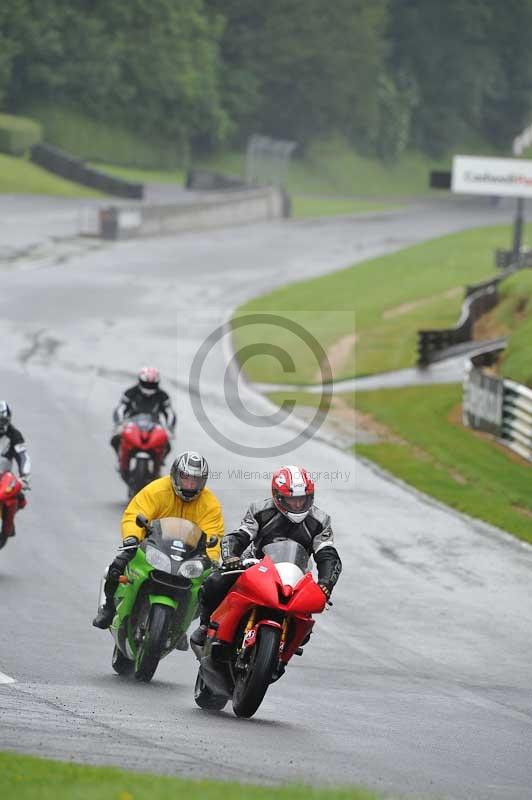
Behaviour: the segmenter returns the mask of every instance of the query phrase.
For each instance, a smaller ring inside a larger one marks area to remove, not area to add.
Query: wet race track
[[[236,391],[255,413],[272,412],[243,382],[223,384],[230,353],[226,339],[220,337],[204,361],[199,391],[210,425],[236,445],[224,448],[195,417],[188,373],[199,347],[241,301],[284,283],[324,273],[456,229],[511,220],[511,211],[461,201],[319,222],[280,222],[125,243],[47,241],[38,254],[12,258],[0,268],[2,381],[0,395],[12,402],[14,421],[26,436],[33,461],[33,487],[28,508],[18,516],[18,535],[0,554],[0,670],[16,682],[0,684],[0,748],[89,763],[103,763],[163,773],[263,783],[358,784],[409,797],[520,800],[531,796],[532,648],[531,591],[532,549],[421,498],[317,437],[304,441],[287,457],[239,455],[239,446],[264,447],[265,430],[249,426],[230,410]],[[267,478],[244,473],[267,472],[282,462],[300,463],[317,474],[317,504],[331,513],[344,570],[334,596],[334,607],[317,621],[315,633],[302,658],[294,660],[251,720],[199,710],[192,700],[196,666],[191,652],[170,654],[148,686],[115,675],[111,668],[112,637],[91,627],[101,573],[116,549],[125,495],[108,442],[112,409],[142,363],[158,364],[180,419],[173,453],[192,447],[207,456],[213,475],[209,485],[221,497],[227,529],[237,525],[249,501],[268,495]],[[297,435],[298,425],[289,419],[272,432],[272,443],[279,445]],[[24,224],[24,214],[17,209],[11,233]],[[23,228],[13,241],[20,246]]]

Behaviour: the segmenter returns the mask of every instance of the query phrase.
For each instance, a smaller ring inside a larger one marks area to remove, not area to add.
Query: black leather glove
[[[331,588],[326,584],[322,583],[318,583],[318,585],[325,595],[325,596],[328,602],[329,601],[331,594]]]
[[[139,538],[133,535],[132,535],[123,539],[122,546],[122,548],[138,547],[139,543]]]
[[[222,564],[220,570],[223,572],[237,570],[242,569],[243,567],[241,558],[237,556],[230,556],[223,559]]]
[[[135,536],[128,536],[122,541],[122,546],[110,567],[109,572],[116,572],[118,569],[118,574],[121,575],[126,566],[135,554],[139,544],[139,539]]]

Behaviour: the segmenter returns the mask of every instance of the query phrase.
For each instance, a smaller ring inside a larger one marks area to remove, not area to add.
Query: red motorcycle
[[[118,456],[120,473],[128,488],[128,494],[130,498],[153,480],[159,477],[164,458],[170,449],[169,442],[169,435],[166,429],[148,414],[139,414],[128,419],[123,426],[121,434]]]
[[[0,549],[4,547],[8,538],[14,536],[15,532],[14,519],[16,513],[19,508],[23,508],[27,503],[22,493],[23,489],[22,481],[11,471],[11,463],[6,459],[0,458],[0,518],[1,522],[0,543]]]
[[[302,654],[301,645],[307,641],[314,624],[311,614],[323,612],[327,602],[324,593],[314,580],[309,570],[309,557],[305,548],[294,540],[282,539],[264,547],[264,558],[259,561],[252,559],[252,564],[241,572],[235,583],[211,617],[207,641],[202,649],[192,646],[200,662],[194,695],[196,703],[203,709],[221,710],[231,698],[234,713],[240,717],[251,717],[258,709],[270,684],[280,678],[292,656]]]

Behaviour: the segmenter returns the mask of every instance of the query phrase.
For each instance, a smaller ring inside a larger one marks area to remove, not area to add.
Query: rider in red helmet
[[[200,614],[200,625],[192,635],[191,642],[202,647],[205,641],[210,616],[226,595],[238,576],[234,571],[242,567],[241,556],[249,547],[254,556],[261,558],[263,554],[262,548],[279,538],[290,538],[303,545],[314,559],[318,574],[318,583],[328,600],[341,572],[342,564],[334,543],[330,517],[314,505],[315,486],[309,473],[304,468],[296,466],[282,466],[273,473],[271,487],[272,497],[260,503],[253,503],[248,509],[238,529],[223,536],[221,544],[222,568],[212,573],[205,582],[201,593]],[[230,570],[232,574],[224,575],[224,570]]]
[[[115,424],[115,430],[110,443],[117,453],[119,448],[121,431],[125,419],[138,414],[150,414],[156,422],[162,421],[170,433],[174,432],[176,421],[176,416],[172,408],[168,394],[159,387],[160,379],[160,371],[154,367],[142,367],[138,373],[138,382],[124,392],[117,407],[113,413],[113,420]]]

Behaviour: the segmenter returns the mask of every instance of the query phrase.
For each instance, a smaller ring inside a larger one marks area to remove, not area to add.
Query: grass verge
[[[0,795],[7,800],[93,800],[173,800],[177,797],[186,797],[190,800],[280,800],[372,800],[379,800],[377,795],[357,789],[319,790],[295,785],[280,789],[210,781],[195,781],[126,771],[112,768],[83,766],[64,762],[53,761],[10,753],[0,753]]]
[[[457,384],[450,384],[342,394],[345,404],[364,416],[362,424],[367,428],[377,430],[379,441],[373,444],[355,444],[352,451],[371,460],[389,472],[417,489],[457,510],[496,526],[532,544],[532,495],[530,491],[532,468],[526,462],[496,443],[492,437],[464,428],[461,419],[462,387]],[[295,399],[297,404],[315,407],[320,402],[317,395],[284,392],[270,395],[272,400],[280,404],[283,399]],[[357,418],[353,416],[352,425],[356,429]]]
[[[0,154],[0,194],[37,194],[58,195],[70,197],[102,197],[101,193],[63,179],[43,169],[23,158],[18,158]]]
[[[83,159],[145,169],[175,169],[182,161],[182,155],[175,143],[156,139],[146,140],[133,131],[128,126],[94,119],[75,109],[51,103],[35,103],[25,108],[24,112],[30,117],[39,121],[43,128],[43,140]]]
[[[159,183],[178,184],[183,185],[185,181],[185,177],[184,172],[180,169],[175,169],[166,171],[162,170],[153,170],[116,166],[98,162],[90,162],[89,166],[107,174],[133,182],[148,183]]]
[[[294,195],[292,198],[292,210],[294,218],[311,218],[327,216],[346,215],[374,211],[381,211],[393,206],[382,203],[352,199],[350,198],[339,198],[319,196],[312,196]]]
[[[250,301],[236,310],[235,317],[256,313],[276,313],[295,320],[315,337],[327,351],[343,338],[348,345],[340,358],[336,352],[333,371],[336,378],[364,375],[407,367],[416,364],[417,329],[446,327],[455,323],[459,317],[465,285],[494,276],[493,251],[511,239],[511,226],[492,226],[448,235],[311,280],[289,285]],[[316,383],[317,361],[310,347],[296,339],[288,345],[296,367],[297,381],[293,372],[284,372],[282,363],[267,355],[257,355],[246,362],[246,371],[251,380],[278,383]],[[252,325],[240,328],[234,333],[236,349],[264,341],[287,350],[285,327]],[[532,228],[527,225],[527,235],[532,234]]]
[[[532,270],[526,269],[516,273],[501,284],[500,289],[500,302],[489,314],[484,316],[480,322],[484,334],[487,338],[493,336],[508,336],[508,345],[502,356],[499,366],[499,372],[502,376],[507,377],[532,387],[532,372],[531,353],[532,331]]]

